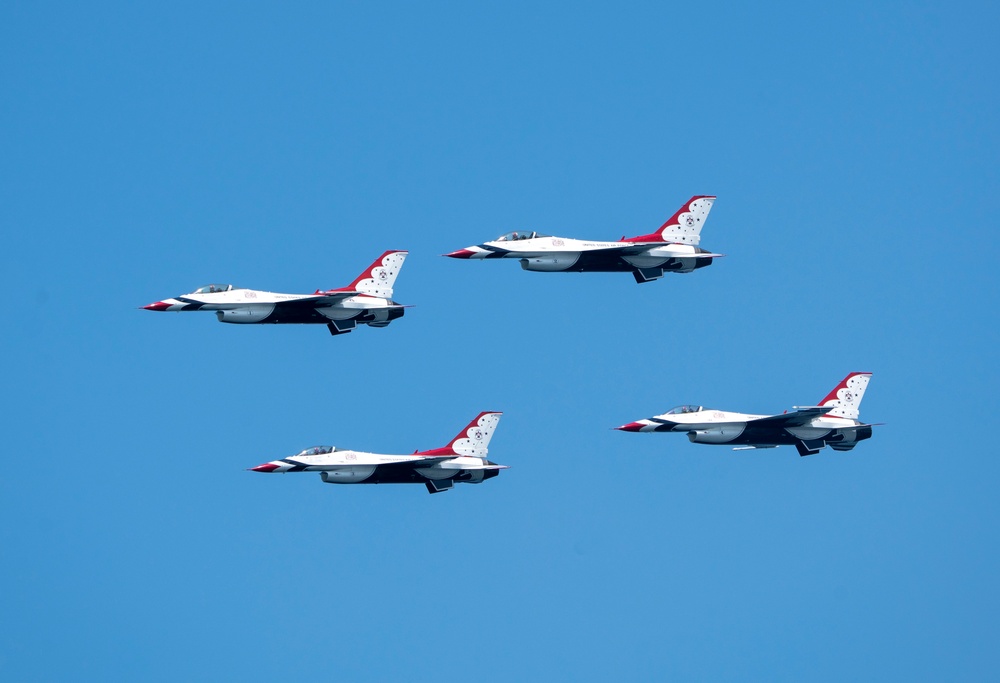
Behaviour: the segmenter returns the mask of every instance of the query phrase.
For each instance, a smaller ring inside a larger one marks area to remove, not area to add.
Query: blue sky
[[[0,12],[0,203],[4,242],[0,279],[8,296],[0,361],[6,386],[4,474],[0,479],[0,675],[6,680],[828,680],[991,680],[997,669],[997,415],[998,12],[991,3],[798,3],[414,4],[7,4]],[[651,231],[693,194],[718,194],[701,245],[728,255],[710,268],[638,287],[628,274],[537,274],[510,263],[457,262],[438,255],[519,228],[602,240]],[[852,370],[874,372],[861,417],[888,424],[851,453],[735,452],[674,436],[625,434],[609,428],[686,402],[763,414],[817,401]],[[332,338],[323,327],[219,325],[211,315],[152,314],[135,308],[213,281],[292,293],[345,285],[384,249],[410,249],[395,298],[414,307],[389,327]],[[243,469],[317,443],[392,453],[441,446],[480,410],[505,410],[490,457],[512,467],[487,483],[429,497],[421,486],[326,486],[314,475],[262,476]]]

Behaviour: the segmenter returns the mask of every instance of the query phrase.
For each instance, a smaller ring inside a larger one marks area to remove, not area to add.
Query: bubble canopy
[[[295,455],[300,456],[309,456],[327,454],[334,452],[336,448],[332,446],[315,446],[303,450]]]
[[[695,405],[681,405],[673,408],[665,413],[667,415],[676,415],[701,412],[703,407]]]
[[[549,235],[531,231],[513,231],[504,234],[497,238],[497,242],[510,241],[515,241],[524,240],[542,237],[549,237]]]
[[[193,292],[195,294],[200,294],[217,293],[231,291],[234,287],[230,284],[211,284],[200,287]]]

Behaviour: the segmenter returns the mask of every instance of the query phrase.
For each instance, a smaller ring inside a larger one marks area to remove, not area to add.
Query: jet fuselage
[[[300,472],[320,472],[323,482],[350,484],[424,483],[430,480],[440,482],[448,480],[471,483],[477,483],[496,476],[502,467],[493,462],[476,457],[458,456],[426,463],[427,457],[420,455],[389,455],[346,450],[335,450],[330,453],[311,455],[299,454],[254,467],[252,471],[277,473]]]
[[[404,315],[404,307],[392,300],[393,286],[408,253],[401,250],[389,250],[380,256],[347,287],[322,291],[318,290],[311,294],[290,294],[262,291],[217,284],[207,285],[191,293],[149,304],[143,308],[154,311],[214,311],[220,322],[238,324],[326,324],[333,335],[351,332],[359,323],[382,328]]]
[[[852,447],[858,442],[871,437],[873,428],[856,420],[826,416],[820,416],[800,425],[792,426],[781,426],[765,421],[771,416],[702,409],[696,412],[680,414],[666,414],[627,424],[617,428],[622,431],[647,432],[685,432],[691,442],[705,444],[724,444],[757,448],[769,448],[784,445],[796,445],[801,442],[828,445],[835,449],[846,450]]]
[[[332,321],[353,320],[362,323],[390,322],[403,316],[405,307],[390,299],[362,294],[356,294],[329,304],[324,302],[326,297],[322,294],[286,294],[240,288],[221,292],[187,294],[146,305],[144,309],[160,311],[215,311],[220,322],[242,324],[258,323],[265,324],[328,324]]]
[[[543,272],[632,272],[638,269],[660,269],[667,272],[689,272],[712,264],[712,259],[701,255],[711,253],[693,245],[678,244],[638,245],[628,242],[598,242],[548,236],[538,236],[525,239],[502,239],[463,249],[447,254],[450,258],[489,259],[508,258],[519,259],[522,269]]]
[[[631,432],[684,432],[693,443],[732,445],[749,448],[771,448],[784,445],[794,445],[801,456],[813,454],[828,445],[837,451],[851,450],[858,442],[872,437],[872,425],[859,421],[859,408],[871,377],[869,372],[853,372],[846,377],[816,406],[798,406],[793,411],[775,415],[757,415],[708,409],[695,405],[678,406],[663,414],[622,425],[615,429]]]
[[[699,248],[700,233],[715,200],[714,196],[701,195],[693,197],[657,230],[651,233],[617,241],[595,241],[553,236],[527,230],[509,232],[492,241],[450,252],[444,256],[460,259],[518,259],[523,269],[541,272],[632,272],[636,282],[643,283],[660,278],[667,272],[686,273],[712,264],[714,258],[722,256]]]
[[[341,450],[331,446],[319,446],[306,449],[295,455],[252,467],[252,471],[267,473],[318,472],[324,483],[357,484],[424,483],[429,493],[437,493],[451,488],[455,482],[466,483],[479,483],[495,476],[506,467],[487,460],[488,447],[502,414],[497,411],[484,411],[475,418],[445,446],[427,451],[417,451],[410,455],[389,455],[349,450]]]

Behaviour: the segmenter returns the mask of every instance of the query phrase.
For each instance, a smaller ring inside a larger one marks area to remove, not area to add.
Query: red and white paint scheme
[[[735,450],[773,448],[782,445],[794,445],[801,456],[816,454],[826,445],[837,451],[849,451],[859,442],[871,437],[873,424],[859,422],[859,407],[870,380],[871,372],[853,372],[841,381],[817,406],[795,407],[794,411],[776,415],[755,415],[715,410],[693,405],[678,406],[664,414],[623,425],[615,429],[633,432],[685,432],[692,443],[736,445]]]
[[[658,279],[666,273],[686,273],[712,264],[713,259],[724,255],[707,251],[699,247],[700,234],[716,197],[712,196],[694,196],[655,232],[614,242],[589,241],[551,236],[528,230],[509,232],[490,242],[457,250],[444,256],[461,259],[489,259],[508,258],[519,259],[523,270],[546,272],[632,272],[638,284]]]
[[[219,322],[242,324],[325,324],[334,336],[352,331],[359,324],[366,324],[372,327],[384,327],[404,314],[404,306],[392,300],[393,286],[407,255],[408,251],[390,250],[380,256],[348,286],[339,289],[317,290],[312,294],[286,294],[238,288],[228,284],[204,286],[191,293],[149,304],[143,309],[157,311],[185,311],[202,310],[215,311]]]
[[[487,460],[488,445],[497,428],[502,412],[482,412],[445,446],[427,451],[416,451],[411,455],[387,455],[340,449],[330,446],[319,446],[306,449],[292,456],[253,467],[251,471],[270,473],[303,472],[318,472],[324,483],[354,484],[423,483],[431,494],[451,489],[455,482],[478,483],[498,475],[500,470],[508,468]]]

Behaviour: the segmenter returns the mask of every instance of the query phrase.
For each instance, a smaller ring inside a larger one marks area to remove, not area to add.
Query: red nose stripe
[[[161,311],[167,310],[172,305],[162,301],[158,301],[142,307],[146,310]]]
[[[251,471],[264,472],[271,472],[278,469],[278,465],[271,463],[267,463],[251,468]]]
[[[467,259],[471,257],[475,252],[468,249],[463,248],[444,255],[448,257],[457,258]]]
[[[641,430],[644,425],[637,422],[632,422],[615,428],[615,429],[623,431],[638,432]]]

